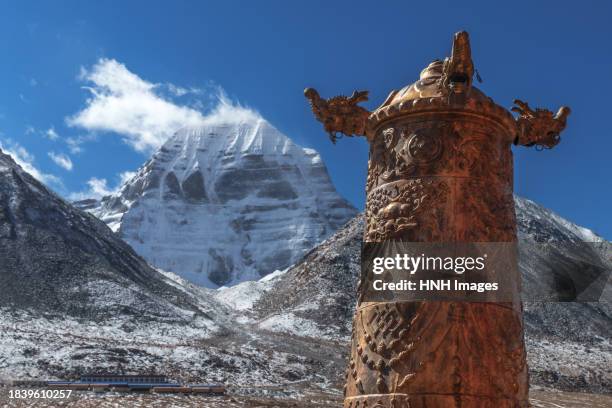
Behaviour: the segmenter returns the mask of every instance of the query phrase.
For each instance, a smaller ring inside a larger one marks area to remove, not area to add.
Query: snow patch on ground
[[[258,301],[263,294],[271,288],[278,278],[287,272],[289,268],[281,270],[277,270],[265,276],[257,281],[247,281],[231,287],[221,287],[215,291],[214,298],[218,301],[230,307],[235,310],[242,311],[252,309],[253,305]]]
[[[262,329],[279,332],[308,337],[317,337],[320,335],[321,331],[317,325],[312,321],[299,317],[292,313],[284,313],[286,314],[274,315],[269,317],[259,322],[258,327]]]

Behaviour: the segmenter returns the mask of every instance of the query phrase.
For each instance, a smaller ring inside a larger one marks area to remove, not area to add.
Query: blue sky
[[[515,97],[555,111],[562,103],[573,109],[561,144],[555,150],[540,152],[523,148],[515,149],[515,191],[610,239],[612,235],[612,172],[609,97],[612,92],[612,29],[609,19],[612,12],[609,2],[463,2],[351,1],[341,2],[319,1],[288,2],[264,1],[234,1],[121,1],[1,2],[0,7],[0,138],[3,148],[19,155],[23,163],[65,196],[112,190],[126,174],[139,168],[152,148],[181,121],[196,122],[213,108],[220,88],[232,99],[255,110],[299,144],[319,150],[339,191],[360,209],[363,205],[368,145],[362,140],[343,140],[333,147],[311,114],[301,92],[305,86],[314,86],[325,96],[350,93],[354,89],[370,89],[369,109],[378,106],[390,91],[414,81],[427,62],[448,55],[452,33],[462,29],[470,31],[474,61],[484,81],[479,87],[507,108]]]

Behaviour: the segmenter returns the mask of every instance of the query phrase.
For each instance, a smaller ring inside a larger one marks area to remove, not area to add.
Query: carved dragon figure
[[[304,94],[309,101],[313,112],[318,120],[324,124],[324,128],[329,134],[330,139],[334,144],[338,138],[337,133],[349,136],[357,135],[364,136],[366,131],[366,123],[370,112],[364,108],[357,105],[360,102],[368,100],[368,91],[354,91],[350,97],[340,95],[327,99],[321,98],[318,92],[312,88],[306,88]]]
[[[442,82],[443,88],[454,93],[463,93],[468,91],[472,84],[472,78],[474,74],[474,67],[471,55],[471,49],[468,32],[462,31],[454,35],[452,50],[451,55],[444,60]]]
[[[349,136],[365,136],[368,129],[368,117],[372,113],[357,104],[368,100],[368,91],[354,91],[350,97],[340,95],[327,99],[321,98],[318,92],[312,88],[305,88],[304,93],[309,101],[313,112],[318,120],[323,123],[324,127],[333,143],[339,138],[338,133]],[[570,112],[569,107],[561,107],[555,116],[551,111],[539,108],[532,110],[525,101],[515,100],[516,106],[510,110],[519,113],[516,119],[517,131],[515,144],[550,149],[559,143],[561,131],[566,127],[566,122]],[[468,33],[463,31],[454,34],[451,56],[443,60],[442,75],[436,84],[440,89],[442,94],[447,96],[463,94],[467,97],[472,86],[472,79],[475,72]],[[388,105],[398,91],[393,91],[382,106]]]
[[[560,134],[566,126],[567,117],[571,113],[570,108],[563,106],[558,111],[554,117],[552,112],[546,109],[537,108],[534,112],[527,103],[520,100],[514,100],[515,107],[510,109],[519,114],[517,120],[518,134],[515,141],[515,144],[527,146],[534,146],[544,147],[549,149],[557,145],[560,141]]]

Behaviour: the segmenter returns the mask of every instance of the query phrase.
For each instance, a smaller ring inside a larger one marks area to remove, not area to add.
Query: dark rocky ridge
[[[239,316],[214,299],[212,291],[188,283],[175,275],[154,270],[100,220],[71,206],[24,171],[8,156],[0,152],[0,382],[7,379],[75,379],[88,372],[113,372],[130,374],[158,372],[183,382],[220,382],[239,386],[241,392],[285,395],[297,395],[299,389],[315,389],[335,397],[337,393],[335,381],[336,367],[341,365],[333,357],[337,345],[263,332],[247,323],[239,323]],[[305,383],[286,387],[278,386],[301,377]],[[334,378],[334,387],[330,389],[328,378]]]
[[[138,315],[144,319],[156,317],[182,320],[189,314],[201,313],[193,300],[184,293],[167,283],[161,274],[154,270],[100,220],[71,206],[23,170],[7,155],[0,151],[0,307],[30,310],[52,315],[67,315],[90,319],[108,318],[118,314]]]

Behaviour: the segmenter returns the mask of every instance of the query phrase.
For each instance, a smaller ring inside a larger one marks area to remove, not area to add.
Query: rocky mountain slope
[[[235,288],[231,298],[241,298],[244,304],[248,297],[253,306],[253,318],[259,328],[299,336],[309,336],[328,339],[332,341],[348,341],[355,302],[355,294],[360,268],[360,249],[364,223],[360,215],[333,236],[311,251],[291,269],[260,286],[264,290],[258,291],[253,285],[239,294],[241,286]],[[608,335],[612,324],[612,308],[608,301],[586,303],[525,302],[525,322],[532,383],[571,389],[588,389],[612,392],[612,346]],[[576,262],[571,252],[553,257],[534,257],[532,249],[536,242],[546,241],[566,251],[575,244],[583,256],[589,255],[591,264],[607,265],[608,270],[612,270],[611,244],[586,229],[577,226],[529,200],[515,198],[519,231],[520,269],[524,279],[533,279],[545,268],[552,268],[565,262]],[[582,248],[584,241],[589,239],[591,252],[585,254]]]
[[[88,200],[75,204],[102,219],[152,265],[178,274],[191,281],[207,287],[230,285],[247,280],[256,280],[277,269],[283,269],[295,263],[305,252],[330,235],[356,214],[356,210],[335,191],[320,156],[313,150],[298,146],[263,119],[257,118],[230,123],[183,129],[170,138],[117,194],[106,197],[99,203]]]
[[[71,206],[27,173],[7,155],[0,151],[0,376],[63,376],[67,373],[86,371],[123,362],[133,364],[148,353],[130,344],[164,342],[171,338],[208,338],[227,329],[229,311],[206,296],[197,288],[167,276],[152,268],[100,220]],[[124,350],[115,347],[122,342],[127,346]]]
[[[49,315],[84,317],[92,320],[124,315],[190,320],[196,317],[207,318],[198,305],[198,300],[169,284],[163,276],[153,269],[105,225],[97,219],[72,207],[23,170],[7,155],[0,151],[0,307],[42,311]]]
[[[229,385],[233,400],[266,399],[290,404],[320,400],[323,407],[339,403],[341,396],[358,272],[363,220],[359,216],[300,259],[294,266],[259,279],[216,290],[197,287],[176,275],[152,269],[99,220],[70,206],[20,169],[7,155],[0,156],[0,363],[0,378],[74,378],[87,371],[111,371],[128,373],[161,372],[181,381],[220,381]],[[528,351],[532,383],[570,390],[611,392],[612,349],[609,340],[612,311],[607,303],[528,303],[525,313]],[[556,241],[572,242],[597,241],[591,262],[609,262],[609,243],[531,202],[517,198],[517,212],[523,247],[521,266],[524,277],[536,274],[540,265],[553,259],[530,259],[529,242]]]
[[[334,373],[341,362],[331,356],[338,345],[322,343],[314,350],[316,342],[309,338],[291,340],[282,335],[261,332],[247,321],[240,323],[237,312],[215,299],[216,291],[194,285],[174,274],[152,268],[99,219],[68,204],[23,170],[7,155],[0,151],[0,380],[39,378],[73,379],[87,372],[163,373],[176,380],[196,382],[220,381],[232,385],[241,385],[242,392],[295,396],[313,389],[338,396]],[[287,389],[278,386],[288,382],[295,384]]]

